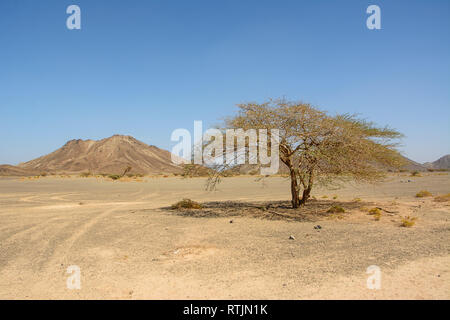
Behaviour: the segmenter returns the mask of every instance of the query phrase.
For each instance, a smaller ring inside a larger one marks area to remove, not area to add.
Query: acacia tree
[[[262,104],[254,103],[240,104],[238,114],[225,120],[225,129],[232,129],[275,129],[279,129],[279,158],[289,173],[290,181],[291,201],[294,209],[306,203],[310,197],[313,186],[319,183],[325,184],[340,181],[356,180],[361,181],[376,181],[383,177],[386,168],[398,168],[402,163],[402,158],[396,149],[396,145],[393,141],[401,137],[400,133],[387,127],[381,128],[371,123],[348,114],[332,116],[313,107],[309,104],[279,100],[270,100]],[[215,170],[213,175],[208,180],[210,186],[214,186],[219,180],[222,173],[229,169],[229,165],[223,165]]]

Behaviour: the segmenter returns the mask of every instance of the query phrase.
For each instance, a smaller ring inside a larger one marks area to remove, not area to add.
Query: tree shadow
[[[163,210],[169,211],[173,214],[186,217],[206,218],[229,217],[237,217],[235,216],[258,218],[272,220],[280,220],[306,222],[314,222],[333,215],[333,213],[328,212],[329,209],[336,206],[342,207],[346,212],[338,215],[345,216],[350,211],[372,204],[368,202],[354,201],[349,202],[330,200],[319,200],[311,199],[303,206],[297,209],[293,209],[290,201],[262,201],[258,202],[228,201],[217,201],[201,203],[201,209],[163,207]]]

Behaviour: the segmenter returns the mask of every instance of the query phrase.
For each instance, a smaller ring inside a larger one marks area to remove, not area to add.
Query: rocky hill
[[[438,169],[436,170],[443,169],[450,169],[450,154],[448,155],[446,155],[433,162],[429,162],[424,164],[427,168],[434,169]]]
[[[33,172],[60,173],[79,173],[83,172],[115,174],[121,174],[129,165],[132,169],[129,173],[152,174],[181,173],[183,168],[172,163],[171,158],[171,153],[165,150],[152,146],[146,144],[130,136],[115,135],[111,137],[97,141],[91,140],[73,140],[69,141],[61,148],[49,154],[27,162],[17,165],[18,170]]]

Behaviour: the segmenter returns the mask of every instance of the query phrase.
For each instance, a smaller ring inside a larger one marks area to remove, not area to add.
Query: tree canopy
[[[360,118],[355,115],[341,114],[332,116],[306,103],[285,101],[284,99],[270,100],[261,104],[255,103],[247,103],[238,105],[239,109],[236,115],[225,120],[223,131],[226,140],[226,129],[241,129],[245,130],[254,129],[279,129],[279,159],[288,169],[291,182],[292,207],[296,208],[305,203],[309,199],[313,186],[318,183],[328,183],[339,180],[376,181],[383,177],[387,168],[397,168],[403,164],[402,158],[397,150],[395,141],[403,136],[400,133],[388,127],[379,127],[372,123]],[[221,172],[230,167],[225,164],[209,179],[210,183],[217,182]],[[244,147],[249,148],[249,140]]]

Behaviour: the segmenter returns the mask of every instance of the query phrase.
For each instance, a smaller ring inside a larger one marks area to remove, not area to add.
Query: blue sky
[[[450,152],[450,0],[421,1],[303,0],[204,0],[180,1],[167,0],[129,1],[44,0],[40,1],[2,0],[0,4],[0,108],[1,116],[0,163],[17,164],[53,151],[72,138],[99,139],[116,134],[129,134],[144,142],[171,150],[170,133],[177,128],[193,129],[193,120],[204,120],[204,126],[216,124],[223,117],[235,113],[237,103],[284,96],[290,99],[306,101],[332,113],[341,112],[357,113],[381,125],[389,125],[407,135],[402,141],[404,154],[416,161],[432,161]],[[367,30],[365,9],[371,4],[380,5],[382,30]],[[66,25],[66,7],[76,3],[81,9],[81,30],[67,30]]]

